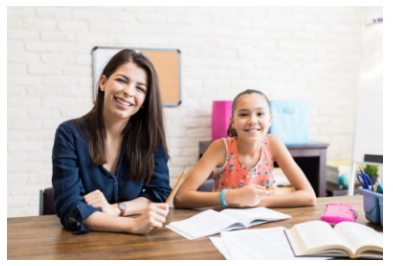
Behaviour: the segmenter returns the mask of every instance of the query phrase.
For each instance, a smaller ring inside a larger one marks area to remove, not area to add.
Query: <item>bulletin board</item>
[[[163,106],[177,106],[181,104],[181,54],[179,49],[151,49],[145,48],[123,47],[95,47],[92,49],[93,67],[93,99],[95,102],[97,91],[97,85],[101,74],[104,67],[111,58],[114,55],[121,50],[126,49],[131,49],[139,51],[149,58],[156,70],[158,76],[160,92],[163,104]]]

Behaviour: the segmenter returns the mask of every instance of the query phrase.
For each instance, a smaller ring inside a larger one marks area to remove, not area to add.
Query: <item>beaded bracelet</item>
[[[225,207],[229,205],[225,202],[225,193],[229,190],[227,189],[223,189],[220,193],[220,199],[221,205]]]

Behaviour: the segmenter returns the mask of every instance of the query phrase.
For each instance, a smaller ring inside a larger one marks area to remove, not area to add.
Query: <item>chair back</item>
[[[56,214],[54,204],[54,192],[52,187],[48,188],[43,189],[45,190],[40,190],[39,193],[40,194],[39,197],[40,202],[39,203],[39,215],[51,215]]]
[[[206,192],[212,192],[213,184],[214,180],[213,179],[209,179],[205,181],[197,190],[197,191]]]

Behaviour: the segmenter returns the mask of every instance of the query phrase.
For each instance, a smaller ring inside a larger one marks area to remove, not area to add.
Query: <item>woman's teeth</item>
[[[130,106],[132,105],[128,102],[124,101],[123,100],[119,98],[115,98],[117,102],[118,102],[123,105]]]

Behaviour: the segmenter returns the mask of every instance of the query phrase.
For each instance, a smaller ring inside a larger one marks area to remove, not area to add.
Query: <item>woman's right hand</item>
[[[151,203],[142,213],[139,217],[132,219],[133,223],[132,221],[130,232],[134,234],[145,234],[149,233],[152,229],[156,228],[160,228],[165,223],[169,210],[169,205],[165,203]]]
[[[226,192],[225,197],[227,205],[228,204],[232,207],[254,207],[259,204],[262,198],[267,195],[271,192],[262,187],[258,185],[247,185],[247,186],[240,188],[232,190]]]

